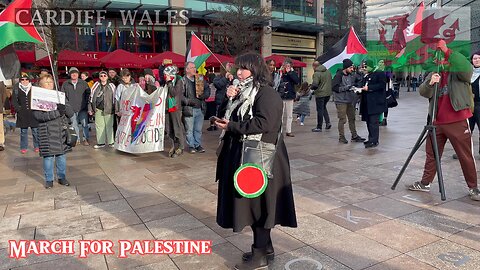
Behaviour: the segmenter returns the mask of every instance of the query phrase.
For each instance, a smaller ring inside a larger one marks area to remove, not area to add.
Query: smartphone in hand
[[[211,123],[215,123],[216,121],[220,122],[224,122],[226,120],[217,117],[215,116],[211,116],[209,119]]]

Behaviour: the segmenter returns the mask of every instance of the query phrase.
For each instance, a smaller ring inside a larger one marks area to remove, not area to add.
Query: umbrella
[[[286,58],[285,56],[274,54],[272,54],[272,55],[265,58],[266,61],[273,60],[275,61],[276,67],[281,67],[281,66]],[[307,65],[306,63],[293,59],[292,60],[291,58],[293,67],[306,67]]]
[[[111,68],[144,68],[149,67],[147,60],[135,54],[121,49],[118,49],[108,54],[100,59],[100,63],[106,67]]]
[[[228,62],[232,63],[234,62],[234,58],[231,56],[223,55],[214,53],[214,54],[209,57],[206,62],[206,66],[220,67],[221,65],[221,63]],[[219,60],[220,60],[220,62],[218,61]],[[218,60],[217,59],[218,58]]]
[[[99,60],[83,55],[81,53],[69,50],[62,50],[58,55],[58,66],[65,66],[88,67],[99,67],[100,65]],[[35,62],[37,66],[50,66],[50,62],[48,56],[47,56]]]
[[[185,63],[185,56],[169,51],[165,51],[147,60],[149,66],[157,66],[157,67],[163,63],[165,63],[165,65],[169,65],[170,64],[175,65],[178,67],[183,67]]]

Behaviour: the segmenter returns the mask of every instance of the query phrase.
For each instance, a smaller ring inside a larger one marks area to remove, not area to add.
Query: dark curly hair
[[[270,85],[271,80],[271,76],[264,59],[261,55],[255,52],[247,52],[236,57],[235,64],[236,68],[240,68],[249,70],[252,74],[254,83],[263,86]]]

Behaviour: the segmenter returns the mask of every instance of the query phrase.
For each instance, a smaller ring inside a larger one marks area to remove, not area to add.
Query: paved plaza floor
[[[215,223],[217,184],[214,179],[216,163],[215,149],[220,131],[207,132],[205,123],[203,136],[206,153],[188,154],[172,159],[161,153],[138,155],[125,154],[111,149],[95,150],[91,147],[78,146],[67,156],[69,187],[55,185],[50,191],[43,188],[42,159],[31,150],[23,156],[19,150],[19,130],[6,135],[7,149],[0,153],[0,269],[209,269],[230,269],[241,260],[241,253],[250,250],[252,234],[249,228],[238,234],[220,227]],[[426,119],[427,101],[416,93],[401,92],[399,106],[390,111],[387,127],[381,127],[379,148],[365,149],[362,143],[338,144],[336,111],[333,102],[328,105],[333,125],[332,129],[319,133],[310,132],[317,122],[313,99],[311,104],[312,115],[306,119],[305,127],[293,122],[294,138],[285,138],[289,154],[298,223],[298,228],[277,227],[271,232],[277,257],[268,269],[288,270],[329,269],[407,270],[452,269],[480,269],[480,203],[469,200],[459,162],[452,159],[453,149],[447,144],[442,163],[446,189],[447,201],[441,201],[437,183],[433,184],[431,193],[409,192],[404,185],[420,179],[425,156],[424,147],[416,154],[396,190],[390,188],[422,129]],[[76,255],[56,255],[30,256],[24,259],[8,258],[8,241],[22,239],[94,239],[103,240],[202,239],[213,240],[212,255],[137,255],[122,259],[115,255],[93,255],[83,260]],[[367,136],[365,122],[356,121],[360,136]],[[475,152],[478,158],[478,132],[474,131]]]

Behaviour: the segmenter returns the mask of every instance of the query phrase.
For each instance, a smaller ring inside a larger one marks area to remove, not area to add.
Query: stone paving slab
[[[470,248],[453,243],[447,240],[442,240],[407,253],[407,254],[417,259],[440,269],[480,269],[480,252],[470,249]]]
[[[400,253],[377,242],[355,233],[347,233],[327,240],[314,243],[312,246],[319,251],[344,264],[353,269],[363,269],[365,268],[392,258],[401,254]]]
[[[203,131],[205,154],[185,154],[173,160],[162,153],[131,155],[108,149],[95,150],[91,147],[78,146],[67,157],[67,174],[72,186],[66,187],[55,184],[52,190],[43,189],[42,161],[32,150],[22,156],[18,150],[19,132],[6,135],[7,149],[0,153],[0,269],[186,269],[230,269],[241,260],[242,253],[251,250],[252,233],[248,225],[240,234],[216,225],[216,212],[218,185],[215,181],[216,150],[220,131]],[[480,203],[469,200],[459,162],[450,158],[453,153],[451,145],[447,143],[442,160],[447,200],[441,201],[438,191],[438,185],[435,180],[430,193],[409,192],[404,186],[422,177],[425,155],[423,146],[415,155],[396,189],[390,188],[424,125],[427,103],[415,93],[402,93],[397,107],[389,112],[389,126],[380,128],[380,146],[374,149],[365,149],[360,143],[339,144],[336,126],[337,120],[333,102],[328,105],[334,128],[320,133],[311,133],[316,121],[315,113],[306,118],[305,127],[293,122],[294,138],[284,137],[289,153],[298,223],[298,228],[276,227],[271,233],[277,256],[268,269],[315,270],[320,263],[323,269],[345,270],[350,269],[384,270],[479,269],[480,249]],[[73,255],[54,255],[32,256],[18,260],[8,258],[8,243],[9,239],[104,239],[108,240],[207,239],[213,242],[212,255],[135,255],[125,258],[109,255],[93,255],[83,260]],[[367,136],[365,123],[357,120],[357,129],[360,135]],[[474,148],[478,150],[478,141],[474,140]],[[315,106],[312,100],[311,111],[315,112]]]

